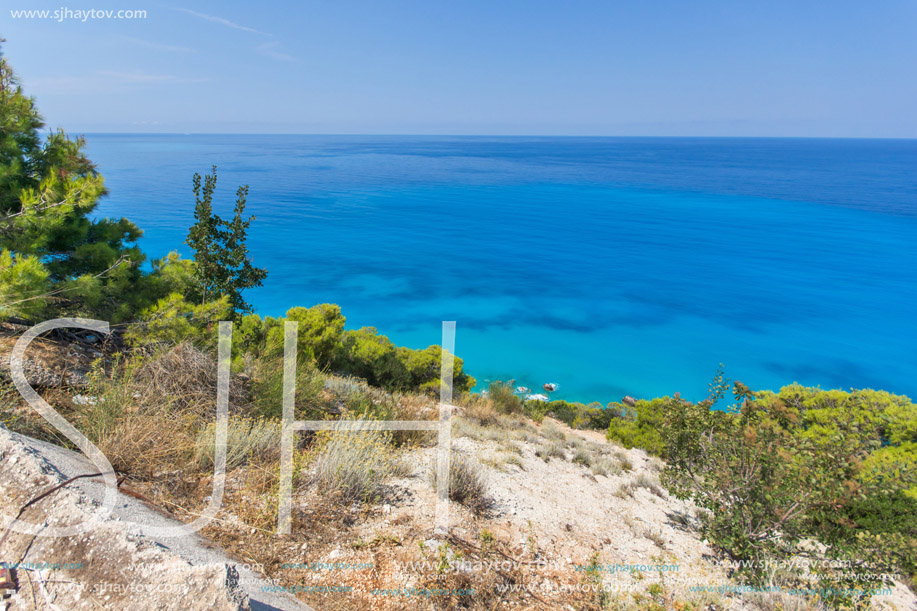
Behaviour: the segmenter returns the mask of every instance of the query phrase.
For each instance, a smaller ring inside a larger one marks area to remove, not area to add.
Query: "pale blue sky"
[[[7,0],[0,14],[0,34],[8,39],[4,51],[51,125],[82,132],[200,132],[794,136],[917,137],[917,2],[909,0],[846,1],[794,1],[480,0],[439,1],[311,0],[303,2],[199,1],[178,6],[146,0]],[[146,9],[144,20],[93,20],[14,19],[9,10],[62,8]]]

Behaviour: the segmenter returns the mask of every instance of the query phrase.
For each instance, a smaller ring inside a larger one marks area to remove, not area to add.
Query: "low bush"
[[[232,317],[232,308],[227,298],[201,303],[191,303],[178,293],[173,293],[141,312],[141,322],[129,326],[126,336],[129,342],[136,346],[148,345],[152,343],[177,344],[187,342],[199,347],[211,348],[216,346],[218,339],[216,325],[219,321],[228,320]]]
[[[362,501],[370,502],[375,500],[383,482],[400,471],[397,456],[392,444],[391,432],[386,431],[346,430],[342,431],[323,431],[318,433],[315,448],[315,459],[313,465],[315,482],[323,492],[337,493],[346,502]]]
[[[778,393],[754,393],[737,381],[733,387],[736,403],[725,410],[711,410],[726,394],[729,386],[720,370],[713,382],[710,398],[695,405],[672,399],[663,402],[660,412],[661,434],[665,437],[663,483],[676,498],[692,498],[705,511],[701,533],[732,559],[742,561],[740,571],[751,583],[760,584],[763,573],[749,568],[786,560],[804,539],[818,539],[826,559],[857,563],[862,571],[839,574],[835,571],[816,571],[796,578],[827,591],[824,602],[839,610],[860,604],[847,593],[856,590],[869,590],[875,585],[858,577],[865,574],[914,570],[913,489],[917,475],[909,468],[915,406],[906,398],[873,391],[826,391],[793,385]]]
[[[150,394],[141,392],[145,385],[137,382],[136,376],[141,360],[117,360],[107,371],[99,368],[90,373],[90,385],[85,394],[92,398],[73,413],[73,424],[107,456],[115,470],[143,479],[151,479],[163,473],[186,468],[195,448],[196,430],[201,424],[200,408],[178,406],[170,397],[157,393]]]
[[[252,385],[253,414],[265,418],[281,419],[283,412],[283,358],[275,358],[263,362],[259,360],[254,367],[254,380]],[[294,420],[319,420],[327,418],[328,411],[322,397],[325,381],[323,376],[310,361],[298,361],[295,380],[294,413]]]
[[[600,457],[593,462],[591,469],[594,475],[599,475],[606,476],[616,475],[622,471],[620,464],[606,457]]]
[[[253,460],[268,461],[279,459],[281,440],[281,422],[277,420],[234,416],[229,419],[227,430],[226,451],[226,468],[231,469],[241,466]],[[198,433],[195,446],[194,460],[202,470],[209,470],[214,466],[215,457],[216,423],[210,423]]]
[[[464,505],[477,514],[483,513],[489,506],[491,502],[487,495],[487,481],[481,466],[472,459],[459,452],[453,452],[450,461],[449,484],[449,498],[453,501]],[[436,462],[434,459],[430,472],[430,482],[436,488],[438,475]]]
[[[497,411],[506,414],[521,414],[523,411],[523,401],[514,393],[514,389],[511,383],[500,381],[495,381],[490,383],[488,390],[488,397]]]
[[[334,370],[344,374],[362,378],[372,385],[391,391],[417,390],[438,396],[440,385],[441,347],[431,346],[423,350],[414,350],[395,346],[386,336],[380,335],[374,327],[365,327],[358,330],[344,331],[334,353],[334,357],[331,364]],[[464,372],[462,359],[455,356],[453,366],[453,392],[458,393],[468,392],[476,383],[475,379]]]
[[[655,478],[644,472],[638,475],[635,481],[636,486],[644,488],[653,494],[661,498],[665,498],[666,494]]]
[[[614,404],[609,404],[609,408],[605,408],[599,403],[594,403],[587,405],[559,400],[549,402],[529,400],[522,407],[522,411],[534,421],[541,423],[545,416],[550,416],[576,429],[606,430],[617,413],[614,408]]]
[[[193,410],[212,419],[215,413],[218,369],[217,363],[213,356],[186,341],[160,349],[147,358],[134,358],[136,367],[129,379],[133,394],[160,396],[176,408]],[[248,388],[238,376],[231,376],[229,383],[229,411],[234,414],[247,413],[251,408]]]
[[[536,448],[535,453],[537,457],[541,458],[547,462],[551,458],[555,458],[566,459],[566,451],[564,446],[560,443],[547,441],[549,442],[539,444]]]
[[[566,434],[559,428],[551,422],[547,422],[541,426],[541,433],[549,440],[561,443],[565,443],[566,439]]]
[[[591,467],[593,461],[593,457],[591,453],[584,448],[578,448],[573,452],[572,462],[586,467]]]
[[[634,408],[622,407],[611,412],[616,415],[610,419],[606,434],[607,438],[616,442],[628,449],[635,448],[641,448],[652,454],[660,455],[664,449],[663,439],[660,433],[661,428],[660,415],[662,407],[669,402],[669,398],[648,400],[639,400]]]

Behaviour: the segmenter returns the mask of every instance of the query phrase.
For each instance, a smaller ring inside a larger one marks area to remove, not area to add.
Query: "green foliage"
[[[32,99],[25,95],[7,61],[0,54],[0,249],[10,251],[18,262],[22,256],[35,256],[46,268],[48,273],[29,271],[45,278],[35,287],[25,290],[13,283],[7,284],[2,298],[8,309],[26,303],[23,299],[40,296],[38,289],[55,292],[53,300],[31,299],[27,311],[20,306],[20,312],[30,316],[42,312],[42,304],[73,315],[88,312],[113,319],[124,319],[128,313],[122,302],[130,295],[132,286],[141,276],[139,268],[145,257],[134,244],[142,232],[127,219],[89,219],[99,200],[105,193],[104,180],[84,153],[85,141],[81,138],[71,138],[59,129],[43,139],[39,131],[44,125]],[[34,259],[28,267],[35,268]]]
[[[664,448],[664,440],[661,434],[661,416],[663,407],[676,400],[666,397],[649,400],[638,400],[635,406],[631,408],[620,404],[609,404],[607,410],[613,416],[610,420],[607,430],[606,437],[617,442],[627,449],[636,448],[641,448],[652,454],[662,455]]]
[[[344,374],[363,378],[371,385],[385,388],[389,390],[400,390],[408,387],[410,376],[405,365],[398,357],[398,351],[395,345],[385,336],[378,334],[374,327],[365,327],[358,330],[351,330],[344,332],[335,363],[337,371]]]
[[[127,333],[128,340],[137,345],[149,342],[164,342],[176,344],[186,341],[198,346],[215,346],[217,341],[217,323],[230,317],[231,307],[227,297],[222,297],[214,301],[198,304],[189,303],[179,293],[172,293],[143,312],[141,324],[132,326]]]
[[[906,437],[914,407],[907,398],[874,391],[826,391],[793,385],[775,393],[753,393],[737,381],[734,387],[736,404],[724,411],[710,409],[726,394],[727,382],[719,371],[707,400],[696,405],[671,398],[660,403],[660,431],[665,441],[663,452],[667,465],[662,478],[672,495],[691,499],[709,511],[703,521],[703,535],[733,559],[742,562],[738,571],[755,584],[766,578],[764,563],[787,560],[802,539],[815,538],[825,545],[825,558],[862,563],[858,571],[839,575],[831,571],[813,571],[820,588],[832,588],[836,593],[824,598],[834,608],[847,608],[854,603],[844,589],[870,589],[871,584],[856,577],[870,572],[893,572],[897,568],[913,572],[915,534],[913,528],[913,499],[906,491],[914,485],[914,443],[893,443]]]
[[[547,402],[534,400],[525,401],[522,409],[525,414],[536,422],[542,422],[545,416],[549,415],[573,428],[578,429],[605,430],[617,412],[613,409],[604,408],[598,402],[587,405],[580,403],[572,403],[561,400]]]
[[[298,339],[300,358],[314,358],[320,367],[327,368],[332,364],[335,352],[340,344],[344,333],[345,318],[341,313],[340,307],[335,304],[320,304],[310,308],[294,307],[287,311],[286,320],[298,323]],[[282,327],[277,327],[275,334],[282,335],[283,331]]]
[[[282,358],[266,360],[258,369],[252,391],[255,413],[266,418],[281,418],[283,413],[283,365]],[[324,387],[324,379],[321,374],[310,361],[298,361],[295,380],[294,420],[318,420],[325,419],[327,414],[323,407],[321,393]]]
[[[189,294],[194,290],[196,279],[196,271],[194,261],[186,259],[182,259],[179,253],[172,251],[164,258],[153,260],[152,265],[152,273],[144,277],[142,289],[145,293],[145,298],[154,302],[172,293],[177,293],[185,295]]]
[[[190,228],[186,242],[194,251],[195,270],[197,281],[197,289],[201,302],[226,296],[235,314],[251,313],[252,308],[242,297],[242,292],[247,289],[260,286],[267,275],[266,270],[252,266],[246,243],[248,229],[255,216],[244,218],[248,186],[240,186],[237,191],[233,219],[227,222],[214,213],[212,203],[217,181],[216,166],[212,166],[212,173],[202,179],[198,172],[193,176],[193,190],[195,197],[195,224]]]
[[[917,585],[917,498],[899,490],[886,494],[877,494],[855,499],[843,507],[842,516],[837,521],[838,528],[834,534],[847,539],[847,544],[858,545],[861,554],[865,550],[867,556],[877,563],[882,563],[883,557],[893,559],[895,564],[910,576],[912,587]]]
[[[410,377],[409,388],[432,395],[438,395],[440,389],[441,377],[442,347],[434,345],[422,350],[416,350],[403,347],[398,347],[398,357],[404,364]],[[463,359],[454,356],[453,369],[453,389],[455,393],[467,392],[476,385],[476,380],[463,371]]]
[[[614,410],[609,408],[603,407],[599,402],[595,402],[588,405],[576,404],[577,406],[573,422],[571,426],[576,429],[606,430],[615,414]]]
[[[365,327],[358,330],[348,330],[343,332],[332,363],[335,372],[362,378],[372,385],[392,391],[421,390],[434,394],[438,393],[440,373],[441,347],[432,346],[424,350],[414,350],[395,346],[385,335],[379,335],[374,327]],[[467,392],[476,381],[464,373],[462,359],[454,358],[454,389],[456,393]]]
[[[495,381],[489,384],[488,389],[488,395],[494,406],[498,412],[515,414],[523,412],[523,403],[520,397],[514,394],[514,390],[512,382]]]
[[[37,257],[28,255],[14,255],[11,251],[4,249],[0,252],[0,319],[13,315],[28,318],[41,316],[47,305],[47,294],[50,285],[48,280],[49,272]]]

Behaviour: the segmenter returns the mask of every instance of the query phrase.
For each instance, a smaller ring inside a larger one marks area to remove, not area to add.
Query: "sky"
[[[8,39],[3,48],[28,94],[35,96],[49,126],[76,132],[447,134],[678,136],[917,137],[917,3],[912,0],[840,1],[632,0],[348,0],[200,1],[173,5],[147,0],[4,0],[0,15],[0,35]],[[82,18],[75,10],[146,11],[145,18]],[[52,10],[52,18],[14,16],[13,11]]]

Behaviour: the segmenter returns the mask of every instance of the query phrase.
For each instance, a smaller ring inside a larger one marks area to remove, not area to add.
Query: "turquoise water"
[[[793,381],[825,387],[872,387],[917,396],[915,308],[917,283],[917,141],[766,139],[467,138],[412,137],[89,135],[89,150],[112,191],[99,208],[99,215],[130,217],[146,231],[140,245],[154,258],[173,250],[189,254],[182,242],[192,218],[191,174],[219,165],[218,212],[229,214],[236,185],[250,184],[249,211],[257,216],[249,242],[255,263],[271,270],[265,286],[248,294],[260,314],[280,315],[290,306],[329,302],[340,303],[351,329],[371,324],[403,346],[422,347],[440,342],[441,320],[457,320],[457,352],[479,381],[510,378],[530,387],[557,381],[559,398],[607,402],[628,394],[645,398],[680,391],[685,397],[701,398],[718,363],[725,363],[728,376],[756,388],[777,388]]]

